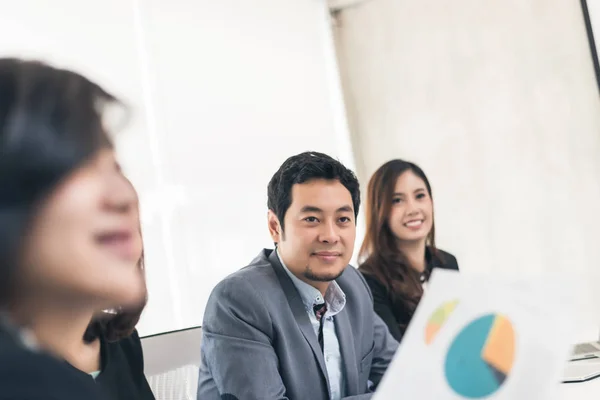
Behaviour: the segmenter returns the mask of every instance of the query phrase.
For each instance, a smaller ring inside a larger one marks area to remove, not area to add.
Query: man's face
[[[277,243],[280,255],[289,270],[300,279],[318,288],[340,276],[348,264],[353,254],[356,231],[355,216],[351,194],[338,180],[315,179],[292,187],[292,202],[284,217],[284,231],[275,213],[269,210],[269,228],[273,241]]]

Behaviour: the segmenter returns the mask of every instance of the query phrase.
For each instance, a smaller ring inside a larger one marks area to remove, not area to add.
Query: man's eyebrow
[[[322,213],[323,211],[323,210],[315,206],[307,205],[308,206],[304,206],[300,211],[302,213],[313,212]]]
[[[321,208],[314,206],[308,205],[301,208],[300,213],[309,213],[307,212],[323,213],[323,211]],[[336,212],[353,212],[353,208],[349,205],[344,205],[336,210]]]

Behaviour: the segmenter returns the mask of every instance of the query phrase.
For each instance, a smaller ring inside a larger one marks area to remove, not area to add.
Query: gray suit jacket
[[[328,378],[322,352],[299,293],[279,261],[275,251],[264,249],[249,265],[220,282],[210,295],[203,320],[202,360],[200,368],[197,400],[233,399],[248,400],[329,400]],[[346,381],[345,393],[348,398],[369,399],[368,380],[377,385],[389,364],[398,346],[381,319],[374,313],[372,296],[363,276],[354,268],[349,265],[336,281],[346,294],[346,306],[334,319],[341,350]]]

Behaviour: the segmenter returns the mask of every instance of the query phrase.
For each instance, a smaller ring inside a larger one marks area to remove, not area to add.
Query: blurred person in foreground
[[[117,164],[112,143],[104,122],[106,107],[119,104],[115,98],[99,86],[78,74],[36,62],[3,58],[0,62],[0,399],[75,399],[95,400],[110,399],[89,373],[98,368],[98,346],[87,341],[84,336],[95,316],[103,309],[134,310],[141,308],[146,296],[145,280],[140,264],[142,249],[136,194]]]

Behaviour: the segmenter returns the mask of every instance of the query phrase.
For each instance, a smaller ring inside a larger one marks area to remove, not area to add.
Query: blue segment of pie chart
[[[496,318],[496,314],[490,314],[477,319],[468,324],[455,338],[448,351],[445,362],[445,373],[448,384],[458,394],[466,398],[477,399],[487,397],[498,390],[506,378],[506,375],[496,369],[485,361],[482,356],[487,339]]]

